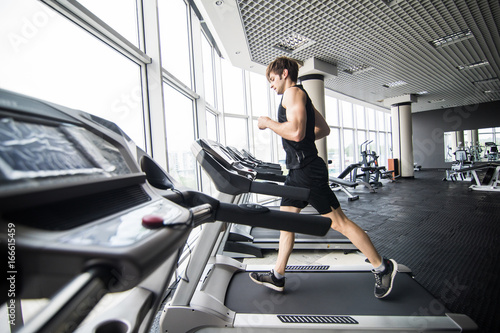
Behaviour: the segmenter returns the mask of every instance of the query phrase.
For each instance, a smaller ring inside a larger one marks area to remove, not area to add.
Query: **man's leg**
[[[329,218],[332,220],[331,228],[338,231],[348,238],[368,259],[373,266],[377,267],[381,265],[381,257],[373,245],[369,237],[365,232],[365,231],[352,221],[345,215],[340,207],[337,208],[329,213],[322,215]]]
[[[283,291],[285,283],[284,275],[286,266],[294,245],[295,234],[292,232],[281,231],[279,245],[278,258],[274,269],[269,272],[265,273],[250,272],[249,276],[255,283],[260,284],[277,291]],[[289,206],[281,206],[279,210],[288,212],[299,213],[301,209]]]
[[[331,227],[346,236],[368,259],[374,268],[372,271],[375,275],[376,280],[374,293],[377,298],[382,298],[387,296],[391,292],[394,279],[397,272],[397,263],[392,259],[385,259],[381,257],[375,248],[368,235],[356,224],[348,218],[345,215],[340,207],[323,216],[329,217],[332,221]]]
[[[295,233],[286,231],[281,231],[280,234],[279,246],[277,262],[276,262],[274,271],[281,275],[285,275],[285,270],[288,261],[293,249],[295,237]],[[280,209],[281,211],[297,213],[300,213],[301,209],[295,207],[289,206],[281,206]]]

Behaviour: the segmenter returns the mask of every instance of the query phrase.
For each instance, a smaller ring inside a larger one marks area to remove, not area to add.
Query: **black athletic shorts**
[[[321,214],[326,214],[332,211],[331,208],[336,209],[341,206],[329,184],[328,168],[323,160],[319,156],[302,168],[289,170],[285,183],[285,185],[308,188],[311,190],[309,200],[307,201],[296,200],[282,197],[281,206],[290,206],[302,209],[309,203]]]

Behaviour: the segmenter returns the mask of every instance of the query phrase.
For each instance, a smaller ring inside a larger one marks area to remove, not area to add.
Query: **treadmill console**
[[[115,290],[123,290],[131,288],[151,272],[169,255],[182,246],[191,223],[191,213],[186,209],[160,196],[146,181],[145,175],[140,169],[137,159],[142,152],[115,124],[92,115],[0,89],[0,244],[4,247],[15,248],[16,258],[10,271],[16,273],[24,297],[47,297],[75,275],[93,266],[109,266],[116,276]],[[171,227],[153,229],[144,227],[143,219],[148,216],[161,217],[162,225]]]

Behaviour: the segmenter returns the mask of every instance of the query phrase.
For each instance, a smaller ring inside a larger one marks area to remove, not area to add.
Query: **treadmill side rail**
[[[458,323],[450,318],[450,315],[446,316],[344,316],[314,316],[306,315],[302,316],[298,315],[305,322],[284,323],[280,320],[278,315],[271,315],[263,314],[261,315],[237,313],[234,322],[234,327],[246,332],[309,332],[313,331],[346,332],[350,331],[359,332],[430,332],[463,332],[476,331],[470,324],[471,319],[464,315],[459,315],[467,318],[461,318],[462,322]],[[324,322],[314,323],[322,318],[313,318],[316,317],[333,317],[349,317],[348,323],[331,323]],[[465,325],[464,330],[458,325],[463,323]],[[307,322],[310,316],[311,323]]]
[[[466,315],[462,314],[450,313],[446,313],[446,315],[458,325],[462,330],[462,332],[475,332],[479,330],[478,326],[471,318]]]
[[[212,328],[217,327],[217,328],[232,327],[234,319],[234,313],[227,313],[233,318],[228,320],[228,317],[225,318],[217,316],[203,308],[198,309],[192,306],[169,306],[167,311],[162,313],[162,319],[160,323],[160,332],[177,333],[182,333],[198,331],[203,328],[208,327]]]

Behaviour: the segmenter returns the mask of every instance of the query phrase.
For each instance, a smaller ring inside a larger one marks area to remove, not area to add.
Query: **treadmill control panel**
[[[162,218],[162,225],[186,225],[190,222],[183,217],[184,210],[180,207],[167,200],[161,199],[142,207],[131,211],[123,215],[112,218],[94,225],[87,226],[60,238],[61,243],[77,245],[78,246],[93,246],[116,247],[130,246],[144,239],[156,231],[145,227],[141,223],[144,217],[151,216],[158,216]]]
[[[0,91],[0,247],[7,243],[7,225],[15,226],[15,242],[17,279],[22,287],[23,298],[47,298],[75,276],[93,267],[105,267],[120,281],[113,290],[119,291],[137,284],[183,246],[191,230],[192,215],[189,210],[165,198],[149,184],[137,161],[138,155],[144,154],[116,124],[87,113],[1,89]],[[155,229],[144,224],[144,220],[151,216],[159,217],[161,222]]]

